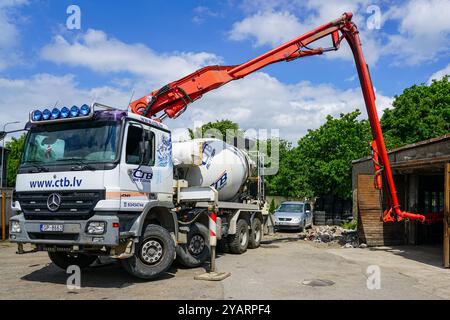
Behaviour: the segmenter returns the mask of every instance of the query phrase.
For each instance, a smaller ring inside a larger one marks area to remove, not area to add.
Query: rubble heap
[[[336,243],[346,248],[365,247],[365,244],[359,244],[358,234],[356,230],[348,230],[343,228],[339,226],[314,226],[313,228],[304,230],[303,232],[299,234],[299,238],[306,241],[310,241],[322,243]]]

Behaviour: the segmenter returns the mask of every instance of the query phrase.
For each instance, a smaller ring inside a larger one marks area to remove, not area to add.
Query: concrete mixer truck
[[[237,254],[259,246],[267,216],[264,209],[263,181],[260,174],[252,175],[252,168],[261,168],[262,164],[251,159],[245,151],[216,139],[204,139],[173,143],[170,131],[162,120],[180,116],[190,104],[206,93],[276,62],[288,61],[338,50],[343,39],[347,41],[353,53],[374,138],[372,143],[376,188],[386,187],[388,194],[384,222],[404,219],[425,220],[423,215],[404,212],[400,208],[375,103],[375,95],[368,69],[363,56],[357,27],[352,21],[352,13],[345,13],[340,17],[300,36],[249,61],[237,66],[211,66],[203,68],[130,103],[128,112],[96,104],[70,108],[35,110],[31,112],[24,152],[18,173],[13,208],[18,214],[10,219],[10,241],[18,243],[18,253],[26,253],[22,244],[31,243],[34,247],[33,251],[48,251],[51,261],[63,268],[75,264],[81,267],[89,266],[99,256],[109,256],[120,260],[126,270],[137,277],[149,279],[156,277],[169,268],[176,257],[185,266],[194,267],[203,264],[214,249],[217,238],[226,250]],[[331,37],[331,48],[311,48],[310,44],[327,36]]]
[[[47,109],[31,112],[22,164],[18,173],[13,208],[19,213],[10,221],[10,240],[19,243],[19,253],[25,253],[23,243],[32,243],[35,251],[47,251],[50,258],[56,265],[64,269],[71,265],[86,267],[93,263],[98,256],[109,256],[120,260],[126,270],[137,277],[149,279],[156,277],[170,267],[175,257],[183,266],[196,267],[204,264],[210,255],[210,231],[214,232],[224,250],[238,255],[250,248],[258,248],[263,234],[263,225],[268,221],[262,190],[262,162],[251,154],[248,141],[243,140],[242,148],[214,138],[197,139],[172,143],[171,133],[165,124],[136,114],[98,104],[80,107]],[[210,230],[210,213],[214,213],[215,228]]]

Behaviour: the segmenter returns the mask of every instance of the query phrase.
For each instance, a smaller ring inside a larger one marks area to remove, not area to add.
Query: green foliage
[[[278,145],[279,147],[279,167],[277,175],[271,175],[266,177],[266,188],[267,194],[274,195],[289,196],[293,197],[302,196],[304,189],[300,190],[297,188],[292,188],[292,181],[298,177],[298,171],[294,159],[294,155],[292,151],[292,144],[289,142],[284,140],[280,140]],[[271,141],[267,141],[267,150],[270,156],[271,145]]]
[[[381,123],[388,149],[440,136],[450,132],[450,85],[448,76],[439,81],[433,81],[430,86],[423,84],[419,86],[415,85],[406,89],[400,96],[396,96],[393,104],[393,108],[385,110],[381,119]]]
[[[7,168],[7,183],[9,187],[14,187],[16,179],[17,171],[19,167],[23,150],[26,137],[26,134],[23,134],[19,139],[14,138],[6,144],[6,148],[9,149]]]
[[[345,222],[341,224],[341,227],[347,230],[356,230],[357,228],[357,221],[358,220],[354,219],[353,220],[349,222]]]
[[[273,197],[270,203],[269,210],[270,215],[271,214],[275,214],[274,213],[277,208],[277,206]]]
[[[221,138],[221,140],[225,140],[227,137],[227,131],[232,130],[236,136],[242,136],[243,134],[240,129],[238,124],[230,120],[218,120],[215,122],[211,122],[207,123],[200,128],[196,128],[195,130],[189,129],[189,132],[192,139],[195,137],[206,137],[204,136],[210,137],[212,136],[217,138]],[[221,137],[217,137],[214,132],[220,132]]]
[[[302,181],[314,195],[332,194],[347,199],[351,197],[351,172],[352,168],[351,161],[370,154],[370,149],[371,133],[369,124],[367,120],[359,120],[357,119],[360,114],[359,110],[346,114],[341,114],[339,118],[334,118],[328,115],[326,123],[316,130],[309,130],[307,135],[299,140],[298,146],[295,150],[295,159],[300,172],[304,177]]]
[[[289,143],[285,142],[280,145],[280,166],[278,174],[267,178],[268,186],[268,194],[292,197],[312,197],[325,194],[333,194],[343,198],[351,198],[351,161],[370,154],[371,131],[367,120],[357,120],[361,112],[357,110],[347,114],[341,114],[340,118],[327,117],[326,123],[316,130],[309,130],[307,135],[300,139],[296,148],[291,148]]]

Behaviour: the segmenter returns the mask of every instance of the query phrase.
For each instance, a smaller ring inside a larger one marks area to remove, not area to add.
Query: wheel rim
[[[247,234],[246,230],[242,230],[241,233],[241,246],[245,246],[247,242],[248,238],[248,232]]]
[[[143,244],[140,251],[141,260],[145,263],[151,265],[158,263],[162,258],[164,253],[162,243],[160,242],[156,239],[147,239]]]
[[[257,226],[254,231],[255,233],[255,242],[258,243],[259,243],[259,242],[261,239],[261,228],[260,230],[259,226]]]
[[[206,244],[205,240],[202,236],[197,234],[192,237],[189,243],[188,249],[191,254],[196,255],[196,256],[201,254],[205,248]]]

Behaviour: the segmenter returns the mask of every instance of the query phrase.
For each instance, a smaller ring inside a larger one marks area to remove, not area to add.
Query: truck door
[[[141,211],[149,201],[155,200],[159,199],[160,194],[171,194],[172,182],[173,175],[172,168],[163,168],[157,164],[157,152],[158,144],[161,139],[161,132],[138,122],[129,122],[126,127],[124,138],[120,168],[121,210],[126,211]]]

